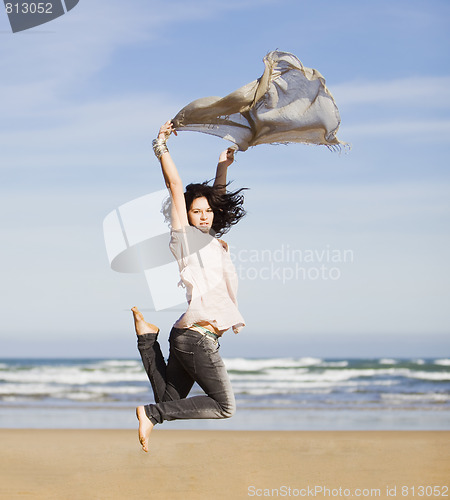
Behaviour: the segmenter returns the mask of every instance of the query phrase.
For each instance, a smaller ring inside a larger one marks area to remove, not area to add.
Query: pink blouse
[[[194,226],[187,226],[182,229],[171,231],[170,249],[178,262],[181,280],[178,285],[186,288],[187,310],[174,324],[174,328],[188,328],[199,322],[206,321],[222,332],[231,327],[236,334],[245,326],[245,321],[238,310],[237,297],[238,280],[236,271],[229,253],[215,237],[208,233],[204,233]]]

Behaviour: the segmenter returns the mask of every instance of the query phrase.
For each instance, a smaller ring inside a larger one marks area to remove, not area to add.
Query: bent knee
[[[230,418],[235,414],[236,410],[236,405],[234,400],[233,400],[221,406],[221,418]]]

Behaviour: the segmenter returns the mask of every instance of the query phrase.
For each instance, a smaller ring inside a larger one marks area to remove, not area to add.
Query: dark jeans
[[[156,403],[146,405],[145,410],[148,417],[154,424],[161,423],[165,420],[185,419],[228,418],[235,413],[235,400],[230,381],[224,364],[219,353],[219,345],[217,341],[194,330],[172,328],[169,339],[170,347],[170,352],[167,365],[162,354],[157,338],[158,334],[147,334],[138,336],[138,348],[146,371],[152,386]],[[205,394],[188,398],[187,397],[195,381],[202,388]]]

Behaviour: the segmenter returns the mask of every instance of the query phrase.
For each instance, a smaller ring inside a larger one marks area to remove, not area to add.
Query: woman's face
[[[214,214],[210,206],[206,197],[201,197],[193,200],[189,211],[188,212],[188,218],[191,225],[195,226],[204,232],[209,232],[212,226]]]

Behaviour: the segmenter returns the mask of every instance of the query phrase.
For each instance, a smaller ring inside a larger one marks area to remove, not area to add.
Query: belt
[[[215,340],[217,342],[220,337],[220,336],[214,333],[202,326],[195,323],[195,324],[192,325],[202,330],[198,333],[200,333],[203,335],[208,336]]]

